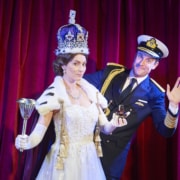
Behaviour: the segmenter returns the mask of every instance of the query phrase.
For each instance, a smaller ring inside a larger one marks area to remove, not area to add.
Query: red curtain
[[[0,179],[15,179],[17,171],[23,171],[23,160],[25,152],[23,152],[20,163],[18,161],[19,154],[14,145],[14,141],[17,134],[21,133],[22,123],[23,121],[19,113],[19,108],[16,100],[23,97],[30,98],[35,98],[52,82],[54,75],[52,69],[52,63],[55,58],[54,51],[57,45],[56,38],[56,33],[59,27],[68,23],[69,10],[74,8],[77,12],[76,21],[89,31],[89,43],[90,53],[87,68],[87,72],[93,72],[104,67],[107,62],[116,62],[131,67],[136,49],[137,36],[141,34],[146,34],[154,36],[165,42],[169,48],[170,53],[168,58],[161,61],[159,67],[151,75],[156,80],[165,88],[167,83],[173,86],[177,77],[180,73],[180,14],[180,4],[179,0],[100,0],[93,1],[89,0],[0,0],[0,104]],[[180,136],[180,131],[178,127],[175,135],[171,138],[165,139],[158,134],[155,129],[150,118],[141,125],[133,141],[122,180],[180,180],[180,146],[179,140]],[[28,121],[27,134],[33,122],[30,118]]]

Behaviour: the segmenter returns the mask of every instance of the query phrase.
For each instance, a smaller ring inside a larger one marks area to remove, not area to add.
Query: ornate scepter
[[[34,109],[35,104],[35,100],[33,99],[22,98],[16,101],[19,103],[21,117],[23,118],[23,122],[22,135],[25,135],[26,133],[27,122],[31,115]],[[23,152],[23,149],[20,149],[21,152]]]

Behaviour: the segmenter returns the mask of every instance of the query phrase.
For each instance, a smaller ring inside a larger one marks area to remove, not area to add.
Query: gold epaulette
[[[121,64],[111,63],[106,64],[110,66],[111,65],[119,67],[122,67],[120,68],[113,68],[109,73],[105,80],[101,89],[101,93],[104,95],[109,85],[114,77],[124,71],[125,71],[125,66],[119,65]]]
[[[111,62],[106,64],[108,65],[106,66],[115,66],[124,68],[124,66],[120,64]]]
[[[160,91],[165,92],[165,89],[154,80],[155,79],[150,78],[151,81],[157,86]]]

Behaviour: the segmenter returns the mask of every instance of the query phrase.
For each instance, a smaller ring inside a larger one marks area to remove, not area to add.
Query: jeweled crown
[[[72,54],[78,53],[89,54],[88,43],[88,33],[85,28],[84,28],[78,24],[75,24],[75,21],[76,11],[72,10],[70,10],[69,19],[69,24],[63,26],[58,29],[57,36],[58,46],[56,50],[55,51],[56,56],[58,56],[61,54],[74,53]]]

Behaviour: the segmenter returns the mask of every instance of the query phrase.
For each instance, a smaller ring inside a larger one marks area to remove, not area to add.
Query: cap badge
[[[157,48],[157,46],[155,38],[153,38],[151,39],[146,42],[146,46],[152,48],[153,49]]]

